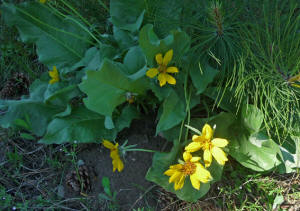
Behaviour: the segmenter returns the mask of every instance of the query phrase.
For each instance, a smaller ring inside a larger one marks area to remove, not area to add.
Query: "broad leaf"
[[[128,105],[123,108],[121,115],[116,119],[115,123],[117,131],[120,131],[124,129],[125,128],[130,127],[130,125],[133,119],[136,119],[140,117],[139,113],[135,107],[131,105]]]
[[[79,86],[82,91],[86,93],[88,97],[84,99],[84,102],[88,109],[89,109],[105,116],[112,116],[112,113],[116,107],[126,101],[126,93],[128,92],[140,94],[144,94],[148,85],[145,82],[145,78],[143,77],[136,80],[133,80],[126,76],[121,68],[121,65],[108,60],[105,60],[99,71],[87,71],[87,76]]]
[[[156,130],[156,134],[157,134],[162,131],[167,130],[171,128],[180,123],[184,119],[186,115],[185,108],[185,104],[182,100],[173,89],[165,100],[162,105],[162,113],[159,119]]]
[[[233,135],[230,140],[230,155],[236,159],[240,163],[244,166],[253,170],[262,172],[263,171],[268,171],[272,169],[280,164],[280,162],[277,157],[277,154],[280,154],[279,146],[272,140],[268,138],[268,136],[261,132],[256,133],[249,136],[247,132],[238,127],[233,127]]]
[[[53,10],[46,6],[37,2],[26,2],[18,5],[4,3],[1,9],[3,13],[4,19],[7,24],[16,26],[20,32],[21,38],[24,42],[28,42],[35,43],[37,47],[37,51],[40,61],[50,67],[55,66],[59,67],[66,66],[70,66],[79,61],[83,56],[86,50],[91,43],[89,34],[80,26],[81,23],[71,18],[66,18],[53,13]]]
[[[209,84],[211,83],[217,74],[218,72],[219,71],[213,68],[209,65],[207,64],[202,67],[199,65],[191,67],[189,72],[193,83],[194,85],[197,89],[197,94],[200,94],[204,92],[208,85]]]
[[[249,132],[258,132],[263,122],[264,116],[263,112],[261,111],[256,107],[254,105],[248,104],[249,105],[244,105],[242,108],[241,121],[242,119],[243,124]]]
[[[147,171],[146,179],[155,183],[159,185],[168,191],[172,192],[176,194],[178,198],[185,201],[194,202],[205,195],[208,191],[210,187],[210,183],[201,183],[200,190],[197,190],[192,187],[189,176],[185,178],[185,182],[183,188],[179,190],[175,191],[174,188],[174,183],[168,183],[169,177],[163,174],[167,169],[168,171],[169,166],[177,163],[177,158],[182,159],[181,154],[181,147],[178,141],[174,141],[174,145],[170,152],[166,153],[156,152],[153,157],[152,167]]]
[[[49,104],[44,103],[44,94],[48,86],[48,82],[44,82],[37,80],[30,86],[30,97],[24,97],[20,100],[12,100],[2,101],[3,108],[6,108],[6,113],[1,117],[0,121],[0,125],[5,128],[12,127],[14,126],[17,119],[25,119],[27,116],[28,122],[29,122],[33,133],[38,136],[42,136],[45,133],[48,123],[54,115],[63,112],[66,108],[63,106],[56,106]]]
[[[110,10],[111,20],[114,25],[115,26],[121,29],[126,30],[133,32],[137,31],[140,27],[142,23],[144,15],[145,4],[145,0],[111,0],[110,3]]]
[[[114,59],[117,54],[117,50],[111,46],[103,44],[102,44],[99,49],[95,47],[93,47],[87,50],[85,53],[84,57],[77,63],[71,68],[73,69],[77,69],[75,68],[83,67],[83,70],[98,70],[101,66],[105,58]]]
[[[38,143],[53,144],[60,144],[64,143],[77,141],[77,143],[85,143],[98,142],[104,139],[114,139],[116,136],[116,130],[109,130],[105,129],[104,124],[104,117],[83,107],[78,107],[72,111],[71,115],[64,117],[60,118],[56,118],[49,123],[45,136]]]
[[[139,46],[133,46],[135,47],[131,47],[125,56],[124,60],[124,64],[128,71],[128,75],[131,75],[135,73],[144,68],[145,68],[146,62],[145,56]]]

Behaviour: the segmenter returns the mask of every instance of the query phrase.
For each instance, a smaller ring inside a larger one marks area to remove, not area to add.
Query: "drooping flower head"
[[[164,172],[165,175],[170,176],[169,180],[169,184],[170,183],[174,182],[174,189],[177,190],[181,189],[184,185],[185,177],[190,176],[191,183],[194,188],[198,190],[200,189],[200,182],[205,183],[209,182],[212,178],[210,172],[203,167],[199,162],[200,158],[201,157],[192,157],[192,156],[189,152],[185,152],[183,153],[183,157],[184,161],[182,165],[181,163],[175,165],[171,165],[168,170]]]
[[[51,81],[50,79],[49,84],[53,84],[57,82],[59,82],[60,78],[59,77],[59,73],[56,67],[57,66],[53,66],[53,70],[49,71],[49,76],[51,77]]]
[[[120,157],[119,152],[119,148],[118,150],[119,145],[117,142],[114,146],[114,144],[107,140],[103,140],[102,145],[103,143],[103,146],[109,149],[110,149],[110,156],[112,159],[113,171],[114,173],[116,169],[120,172],[124,169],[124,165],[123,162]]]
[[[200,150],[201,148],[204,152],[203,157],[204,159],[205,167],[209,167],[211,165],[212,159],[212,155],[220,165],[224,165],[226,161],[228,161],[227,157],[225,153],[221,148],[226,146],[228,143],[227,139],[217,138],[212,139],[213,137],[213,129],[207,124],[205,124],[202,130],[202,134],[200,136],[196,135],[195,134],[192,138],[193,142],[189,144],[189,145],[185,147],[185,150],[189,152],[195,152]]]
[[[148,77],[153,78],[157,75],[158,75],[158,79],[161,87],[165,85],[167,81],[167,83],[174,85],[176,84],[176,79],[168,73],[177,73],[179,72],[177,67],[167,67],[167,66],[172,59],[173,55],[173,49],[171,49],[163,57],[161,53],[157,54],[155,57],[157,64],[159,65],[158,68],[152,68],[147,71],[146,74]]]

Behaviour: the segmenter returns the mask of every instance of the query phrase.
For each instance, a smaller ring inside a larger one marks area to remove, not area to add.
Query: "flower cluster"
[[[225,153],[221,148],[225,147],[228,143],[227,139],[215,138],[213,140],[213,129],[208,124],[204,124],[201,135],[194,135],[192,138],[192,142],[185,147],[185,152],[183,153],[183,157],[184,161],[179,160],[179,164],[171,165],[168,170],[164,172],[165,175],[170,176],[169,183],[174,182],[174,189],[177,190],[181,189],[184,185],[185,177],[190,176],[191,183],[194,188],[198,190],[200,189],[200,182],[205,183],[209,182],[212,178],[210,173],[206,168],[210,166],[212,162],[212,158],[213,156],[220,165],[224,165],[226,161],[228,161],[227,157]],[[205,167],[199,162],[201,158],[200,157],[192,156],[191,153],[199,151],[199,150],[203,150],[203,158]]]

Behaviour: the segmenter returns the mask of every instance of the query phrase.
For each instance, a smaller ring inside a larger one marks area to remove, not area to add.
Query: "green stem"
[[[126,149],[126,153],[128,151],[135,151],[148,152],[152,152],[150,153],[155,152],[157,152],[153,150],[141,149],[135,148],[137,149]]]
[[[101,44],[101,41],[96,38],[94,34],[90,32],[90,30],[78,21],[70,16],[68,16],[62,13],[51,5],[48,6],[54,11],[61,16],[65,18],[67,18],[71,20],[75,23],[81,28],[89,34],[97,43]],[[86,22],[84,21],[86,24],[90,26],[90,25],[86,20]],[[64,9],[65,8],[61,8],[63,9],[67,12],[69,12]],[[75,10],[77,12],[76,16],[77,14],[81,15]]]

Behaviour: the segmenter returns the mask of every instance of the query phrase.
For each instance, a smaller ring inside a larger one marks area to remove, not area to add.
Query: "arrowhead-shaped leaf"
[[[162,105],[162,113],[156,129],[156,134],[157,134],[162,131],[167,130],[173,127],[178,124],[184,119],[186,115],[185,108],[185,103],[182,101],[174,90],[172,90],[169,95],[165,100]]]
[[[56,118],[49,123],[46,134],[39,142],[47,144],[60,144],[64,143],[77,141],[79,143],[85,143],[98,142],[104,138],[110,140],[116,137],[116,130],[109,130],[105,129],[104,124],[104,116],[98,114],[87,109],[83,107],[78,107],[72,111],[71,115],[64,117],[60,118]]]
[[[126,101],[126,93],[128,92],[140,94],[144,94],[147,88],[147,84],[144,77],[134,80],[130,79],[122,70],[121,64],[118,64],[108,60],[105,60],[100,70],[98,71],[87,71],[86,74],[87,76],[79,86],[82,91],[86,93],[88,97],[84,99],[84,103],[89,109],[105,116],[112,116],[112,113],[116,107]]]

